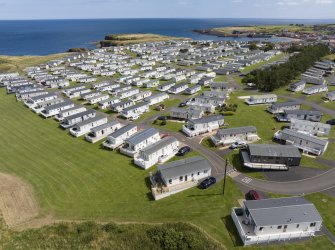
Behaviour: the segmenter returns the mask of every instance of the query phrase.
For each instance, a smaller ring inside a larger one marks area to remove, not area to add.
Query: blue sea
[[[232,40],[232,38],[222,38],[198,34],[192,31],[195,29],[206,29],[216,27],[220,27],[242,25],[252,25],[281,24],[300,23],[309,24],[334,23],[334,20],[302,20],[266,19],[91,19],[87,20],[32,20],[26,21],[22,20],[14,21],[0,21],[0,55],[44,55],[65,52],[70,48],[79,47],[95,48],[94,42],[102,40],[106,34],[119,33],[153,33],[172,36],[183,37],[189,37],[193,39],[200,40],[208,39],[213,40]]]

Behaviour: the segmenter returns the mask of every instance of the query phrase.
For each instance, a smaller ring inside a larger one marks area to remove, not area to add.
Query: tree
[[[249,49],[252,50],[257,50],[258,48],[256,43],[252,43],[250,44],[249,45]]]

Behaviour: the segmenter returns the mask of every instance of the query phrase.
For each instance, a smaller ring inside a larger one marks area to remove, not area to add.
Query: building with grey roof
[[[290,101],[288,102],[280,102],[274,103],[267,109],[268,111],[269,112],[273,114],[282,113],[286,110],[299,110],[301,107],[301,102],[299,101]]]
[[[210,116],[209,116],[197,119],[191,119],[183,126],[182,130],[187,136],[191,137],[210,132],[214,131],[218,129],[222,126],[224,125],[224,116],[222,115],[212,115]]]
[[[152,184],[152,193],[155,199],[158,200],[179,192],[180,192],[195,186],[203,179],[210,176],[212,167],[210,163],[205,159],[199,156],[195,156],[197,157],[193,157],[171,162],[158,166],[157,171],[151,175],[150,179]]]
[[[284,110],[284,112],[276,115],[276,119],[281,122],[287,122],[292,120],[290,119],[308,120],[306,121],[320,122],[322,118],[322,112],[314,110]]]
[[[122,126],[120,122],[116,120],[115,120],[108,122],[99,126],[92,128],[89,133],[85,135],[85,139],[90,142],[93,143],[94,143],[107,137],[108,135],[121,128]]]
[[[244,166],[248,168],[257,169],[280,170],[286,170],[292,166],[299,166],[301,159],[301,155],[298,148],[294,146],[288,145],[259,144],[250,144],[247,148],[240,151],[241,156]]]
[[[309,154],[319,155],[323,154],[326,150],[328,146],[328,140],[318,138],[318,137],[313,136],[306,133],[302,133],[294,130],[289,129],[285,129],[281,131],[278,131],[274,136],[274,138],[289,145],[293,145],[301,150],[305,153],[311,153]]]
[[[109,149],[115,149],[122,145],[126,139],[137,133],[138,129],[136,125],[132,124],[127,124],[129,125],[124,126],[112,133],[108,136],[106,141],[103,142],[103,147]]]
[[[244,245],[248,245],[262,243],[267,243],[275,241],[284,241],[288,240],[314,236],[317,231],[320,231],[323,220],[313,203],[310,202],[301,197],[290,197],[286,198],[282,198],[258,200],[248,200],[243,202],[243,206],[240,208],[232,208],[231,215],[237,229]]]
[[[196,119],[201,118],[204,114],[204,112],[200,110],[196,110],[188,108],[187,109],[181,108],[171,108],[170,113],[170,117],[176,119],[188,120],[189,119]]]
[[[140,150],[160,140],[161,138],[158,130],[154,128],[149,128],[137,133],[125,140],[125,144],[120,150],[121,153],[129,156],[133,157],[138,154],[139,150]]]
[[[259,138],[257,134],[257,130],[256,127],[252,126],[243,126],[245,127],[241,127],[222,129],[218,130],[216,134],[211,136],[210,138],[214,145],[218,146],[219,145],[223,145],[223,146],[232,144],[233,143],[238,141],[253,142],[258,140]]]
[[[138,155],[134,157],[134,163],[139,166],[145,169],[147,169],[158,163],[161,163],[165,162],[173,157],[178,151],[179,143],[177,139],[173,137],[166,137],[140,150]]]
[[[307,133],[311,135],[321,136],[325,136],[329,134],[331,129],[331,125],[318,122],[313,122],[305,120],[293,119],[291,119],[290,125],[290,129],[293,130],[300,132]]]

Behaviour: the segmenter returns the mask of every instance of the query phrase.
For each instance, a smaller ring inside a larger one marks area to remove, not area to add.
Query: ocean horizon
[[[0,55],[45,55],[66,52],[69,48],[83,47],[91,49],[96,47],[95,42],[103,40],[105,35],[115,33],[152,33],[170,36],[191,38],[195,40],[251,40],[248,38],[226,38],[204,35],[193,32],[194,29],[208,29],[216,27],[222,27],[242,25],[281,25],[293,23],[306,24],[322,24],[335,23],[335,19],[273,19],[261,18],[257,19],[253,18],[114,18],[103,18],[99,19],[47,19],[25,20],[0,20]]]

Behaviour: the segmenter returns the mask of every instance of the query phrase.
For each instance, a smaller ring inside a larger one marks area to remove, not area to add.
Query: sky
[[[266,18],[301,19],[335,19],[335,0],[0,0],[0,19],[4,20],[11,19],[75,19],[98,18]]]

